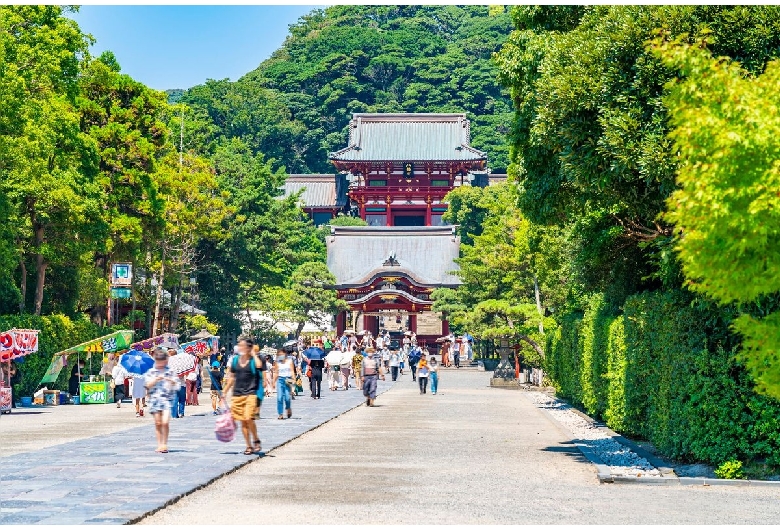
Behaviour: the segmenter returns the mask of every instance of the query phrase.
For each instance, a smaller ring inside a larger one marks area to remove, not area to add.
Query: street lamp
[[[509,360],[509,356],[513,351],[508,337],[501,337],[499,341],[498,351],[500,355],[500,360],[498,365],[494,371],[493,377],[491,379],[490,385],[496,387],[517,387],[517,380],[515,374],[515,368]]]

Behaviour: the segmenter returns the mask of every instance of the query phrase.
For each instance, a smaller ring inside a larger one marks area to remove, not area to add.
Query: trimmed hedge
[[[26,329],[40,329],[38,352],[26,356],[22,362],[16,364],[22,374],[22,380],[14,389],[14,399],[18,399],[23,396],[31,396],[37,388],[51,361],[53,354],[73,346],[107,334],[111,332],[111,328],[105,328],[95,325],[85,317],[73,319],[63,315],[54,315],[38,317],[31,315],[0,315],[0,331],[5,331],[13,328]],[[48,385],[51,389],[67,390],[67,383],[72,365],[68,365],[62,372],[55,385]],[[101,361],[93,360],[93,371],[96,375],[102,365]],[[87,362],[87,374],[91,373]]]
[[[591,297],[584,315],[568,315],[548,340],[545,368],[559,395],[605,421],[614,430],[651,441],[663,453],[675,458],[718,465],[729,460],[764,461],[773,466],[780,466],[780,403],[753,391],[754,383],[734,359],[735,347],[726,351],[721,342],[710,340],[714,336],[727,336],[728,319],[713,314],[714,308],[691,306],[689,297],[680,291],[645,293],[628,297],[621,315],[610,314],[601,295]]]

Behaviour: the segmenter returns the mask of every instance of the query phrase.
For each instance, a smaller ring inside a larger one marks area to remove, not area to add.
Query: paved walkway
[[[488,388],[489,373],[448,371],[442,375],[440,395],[421,395],[407,376],[379,399],[375,408],[360,407],[274,451],[271,458],[260,459],[143,520],[142,524],[553,524],[671,524],[776,523],[780,518],[780,488],[599,484],[593,465],[585,461],[572,442],[572,436],[557,426],[520,391]]]
[[[234,442],[226,445],[217,441],[213,433],[214,417],[204,412],[172,421],[168,455],[155,454],[156,442],[151,418],[135,419],[128,404],[118,410],[110,405],[66,406],[40,410],[18,409],[0,421],[0,490],[0,524],[40,524],[127,523],[257,458],[242,455],[245,445],[240,430]],[[302,395],[293,402],[293,419],[282,421],[276,420],[275,397],[268,398],[262,408],[260,431],[264,451],[269,451],[363,403],[362,393],[356,390],[332,392],[324,388],[323,399],[316,401]],[[393,383],[380,381],[380,391],[386,391]],[[89,417],[89,421],[72,421],[80,415]],[[207,407],[187,408],[187,413]]]

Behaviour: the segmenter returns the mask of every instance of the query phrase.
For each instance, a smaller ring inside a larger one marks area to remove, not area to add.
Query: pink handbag
[[[215,423],[215,433],[217,440],[227,443],[233,441],[235,436],[235,422],[230,411],[226,410],[218,416]]]

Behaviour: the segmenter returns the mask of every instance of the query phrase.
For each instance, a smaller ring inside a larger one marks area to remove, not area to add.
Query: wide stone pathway
[[[146,418],[145,425],[53,445],[34,451],[0,457],[0,524],[125,524],[259,457],[242,455],[245,445],[239,429],[235,441],[225,444],[217,441],[213,432],[215,418],[210,414],[200,414],[172,420],[168,455],[155,454],[156,442],[153,424]],[[362,393],[356,390],[331,392],[323,385],[322,400],[313,400],[304,394],[292,402],[292,420],[277,421],[275,397],[265,398],[259,428],[263,451],[267,452],[365,402]],[[31,422],[30,417],[23,416],[24,410],[0,419],[0,441],[4,425],[11,433],[13,420]],[[393,385],[389,382],[379,382],[379,391],[384,392]],[[119,409],[106,405],[107,413],[132,412]],[[46,413],[66,413],[55,408]],[[25,427],[32,436],[35,431],[34,427]],[[201,402],[210,400],[206,394],[201,396]],[[67,411],[72,414],[76,406]]]
[[[727,524],[776,524],[780,519],[780,488],[729,486],[699,486],[599,483],[594,466],[584,459],[573,443],[573,437],[533,404],[524,391],[488,388],[489,373],[443,371],[439,395],[421,395],[408,375],[378,399],[376,408],[360,407],[274,451],[270,457],[258,460],[142,520],[142,524],[520,524]]]

